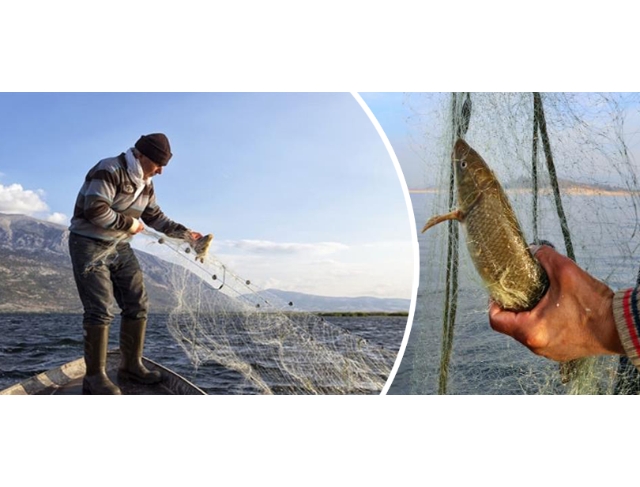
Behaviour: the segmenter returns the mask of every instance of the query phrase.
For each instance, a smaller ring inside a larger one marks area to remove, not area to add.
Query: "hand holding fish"
[[[185,235],[185,239],[193,249],[195,251],[196,255],[195,259],[200,262],[204,264],[204,260],[208,253],[209,247],[213,239],[213,234],[203,235],[198,232],[191,231]]]
[[[505,311],[492,301],[489,311],[490,325],[494,330],[512,337],[530,349],[534,353],[556,361],[566,361],[601,354],[625,354],[615,324],[612,305],[614,293],[610,288],[590,275],[579,267],[570,259],[558,253],[550,247],[542,246],[537,250],[535,257],[546,271],[550,282],[548,290],[540,301],[532,310],[520,312]]]
[[[467,248],[477,271],[488,289],[490,296],[505,309],[519,311],[533,309],[545,292],[548,284],[547,277],[537,261],[532,257],[518,221],[505,192],[496,177],[482,157],[461,138],[454,143],[452,158],[457,190],[457,208],[447,214],[435,216],[429,220],[422,230],[423,232],[436,225],[445,221],[458,221],[465,231]]]

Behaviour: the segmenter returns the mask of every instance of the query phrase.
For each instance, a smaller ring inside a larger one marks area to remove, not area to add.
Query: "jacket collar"
[[[125,152],[125,160],[127,164],[127,171],[132,180],[135,185],[139,187],[148,184],[149,180],[144,178],[144,174],[139,160],[134,157],[133,149],[131,148]]]

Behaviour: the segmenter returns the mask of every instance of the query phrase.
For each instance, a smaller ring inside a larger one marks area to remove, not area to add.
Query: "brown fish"
[[[203,236],[196,240],[189,232],[185,232],[185,239],[190,245],[196,253],[195,260],[204,263],[204,260],[207,255],[210,245],[213,239],[213,234],[208,234]]]
[[[423,233],[432,226],[447,220],[458,220],[465,230],[467,247],[476,269],[489,291],[490,297],[504,309],[515,311],[529,310],[535,306],[545,293],[549,283],[546,273],[530,251],[514,212],[503,189],[493,173],[479,154],[462,139],[458,139],[455,144],[452,156],[457,188],[457,209],[445,215],[436,216],[430,219],[422,230]]]

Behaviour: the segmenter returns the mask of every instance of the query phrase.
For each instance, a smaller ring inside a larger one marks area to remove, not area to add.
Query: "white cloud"
[[[258,252],[234,252],[234,247],[229,251],[220,253],[214,252],[217,258],[237,275],[247,279],[262,289],[273,287],[283,290],[330,296],[362,296],[411,298],[414,266],[412,244],[408,242],[377,242],[349,246],[333,243],[299,244],[278,244],[269,241],[269,245],[246,246],[242,247],[277,249],[269,254]]]
[[[14,183],[7,186],[0,184],[0,213],[11,214],[21,214],[43,219],[52,223],[65,224],[69,222],[68,218],[65,214],[57,212],[49,213],[50,209],[44,199],[46,193],[42,190],[32,190],[24,189],[21,184]]]
[[[49,208],[42,198],[45,193],[41,190],[26,190],[19,184],[13,184],[6,186],[0,184],[0,212],[12,214],[19,214],[32,215],[38,212],[48,211]]]
[[[240,250],[249,253],[286,255],[303,254],[325,255],[348,249],[348,246],[340,243],[332,242],[306,243],[281,243],[269,241],[257,240],[240,240],[238,241],[230,241],[220,242],[219,247]]]
[[[306,243],[282,243],[252,240],[233,241],[223,240],[216,242],[211,249],[203,270],[195,267],[193,258],[181,252],[175,252],[166,245],[158,245],[155,240],[136,238],[133,245],[137,248],[172,262],[183,265],[207,279],[215,273],[220,279],[223,265],[228,275],[226,289],[235,289],[234,279],[241,281],[249,280],[254,290],[273,288],[319,295],[351,297],[368,296],[388,298],[411,298],[414,284],[417,278],[414,274],[413,246],[411,242],[387,241],[348,245],[332,242]]]
[[[70,222],[68,218],[65,214],[57,212],[55,212],[48,216],[46,220],[52,223],[62,224],[66,224]]]

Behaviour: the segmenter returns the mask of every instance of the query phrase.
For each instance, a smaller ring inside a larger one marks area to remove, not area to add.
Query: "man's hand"
[[[207,255],[210,245],[213,239],[213,235],[209,234],[204,236],[200,233],[191,231],[187,233],[186,239],[190,245],[196,253],[195,261],[199,261],[204,264],[204,260]]]
[[[516,313],[502,310],[495,302],[490,303],[489,318],[491,327],[496,331],[509,335],[530,349],[534,353],[556,361],[567,361],[588,356],[604,354],[625,354],[615,326],[612,307],[613,291],[603,283],[594,278],[580,268],[571,260],[547,246],[541,246],[534,255],[547,272],[551,286],[536,307],[530,311]]]
[[[143,231],[145,227],[143,223],[138,219],[134,218],[131,226],[128,231],[129,231],[129,233],[134,235],[139,233]]]

